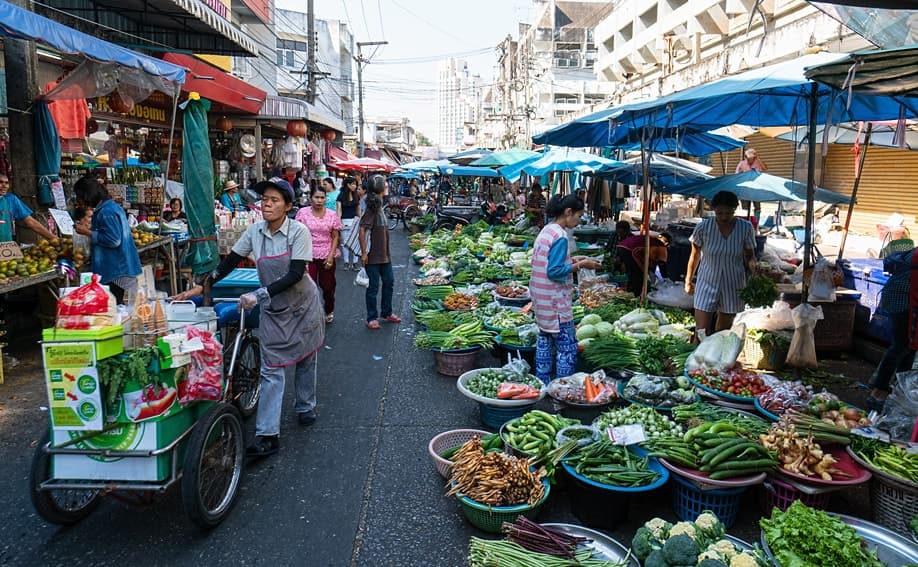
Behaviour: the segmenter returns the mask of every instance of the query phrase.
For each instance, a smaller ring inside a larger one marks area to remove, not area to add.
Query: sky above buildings
[[[364,54],[373,56],[364,71],[364,109],[366,118],[396,119],[407,116],[416,130],[433,139],[435,130],[435,93],[437,63],[444,58],[454,57],[466,60],[472,74],[480,74],[483,84],[490,84],[496,62],[495,46],[508,35],[518,37],[517,22],[528,20],[530,0],[314,0],[316,17],[320,19],[335,19],[347,22],[357,41],[389,41],[386,46],[364,48]],[[305,11],[306,2],[302,0],[277,0],[277,6],[282,9]]]

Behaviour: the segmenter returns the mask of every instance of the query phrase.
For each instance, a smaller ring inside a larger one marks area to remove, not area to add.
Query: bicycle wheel
[[[417,207],[412,205],[408,207],[404,210],[402,219],[403,223],[403,226],[407,231],[408,227],[408,223],[413,219],[421,215],[421,210]]]
[[[50,430],[46,430],[33,455],[29,477],[31,501],[37,513],[44,519],[49,522],[60,525],[73,525],[91,513],[101,500],[100,490],[90,489],[83,490],[75,489],[49,490],[45,491],[39,490],[39,485],[49,479],[51,475],[51,457],[46,450],[51,438]]]
[[[202,528],[209,529],[215,527],[223,521],[233,506],[239,486],[244,464],[244,438],[241,419],[236,409],[227,403],[216,403],[201,417],[195,426],[186,447],[182,480],[182,498],[185,511],[193,522]]]
[[[255,413],[260,396],[260,344],[256,337],[249,335],[243,339],[238,352],[235,367],[228,370],[227,375],[232,377],[233,401],[243,418],[247,418]]]
[[[391,207],[387,205],[383,207],[383,211],[387,220],[387,225],[390,230],[394,230],[397,226],[401,215],[401,211],[396,207]]]

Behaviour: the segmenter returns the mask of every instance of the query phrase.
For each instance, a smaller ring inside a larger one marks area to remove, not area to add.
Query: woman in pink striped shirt
[[[570,257],[566,229],[572,229],[578,225],[584,212],[584,202],[573,195],[553,197],[546,208],[547,217],[553,219],[540,232],[534,243],[530,289],[535,317],[540,331],[536,347],[535,374],[546,385],[553,377],[563,377],[574,373],[577,359],[577,342],[574,329],[572,309],[573,272],[578,271],[582,268],[595,269],[601,265],[597,262],[583,257]]]

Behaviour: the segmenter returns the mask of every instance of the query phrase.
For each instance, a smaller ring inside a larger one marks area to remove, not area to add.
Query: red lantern
[[[335,131],[329,129],[324,131],[322,135],[324,140],[331,142],[335,140],[337,135]]]
[[[115,91],[109,96],[108,105],[111,110],[116,113],[125,114],[129,113],[133,109],[134,105],[133,101],[129,102],[123,99],[117,91]]]
[[[286,126],[286,130],[289,135],[297,137],[305,137],[308,132],[308,128],[306,123],[302,120],[289,120]]]
[[[232,121],[225,116],[223,116],[216,120],[216,128],[221,131],[225,133],[230,131],[233,127]]]

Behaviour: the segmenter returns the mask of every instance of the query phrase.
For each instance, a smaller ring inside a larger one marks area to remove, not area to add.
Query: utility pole
[[[37,81],[37,58],[35,45],[33,41],[4,37],[4,61],[6,80],[9,131],[9,138],[17,142],[9,144],[10,162],[13,166],[11,173],[11,186],[15,193],[33,210],[39,210],[37,199],[38,181],[36,169],[34,142],[34,118],[31,110],[34,98],[39,92]],[[33,10],[32,0],[11,0],[11,3],[27,10]]]
[[[358,80],[358,116],[359,128],[358,149],[359,157],[365,157],[364,128],[363,94],[362,75],[363,68],[366,63],[369,63],[369,59],[365,59],[362,54],[362,47],[367,46],[374,46],[387,45],[388,41],[374,41],[372,42],[357,42],[357,55],[354,60],[357,62]]]
[[[306,99],[308,103],[315,104],[316,88],[316,48],[314,6],[314,0],[307,0],[307,35],[308,39],[307,48],[307,92]]]

